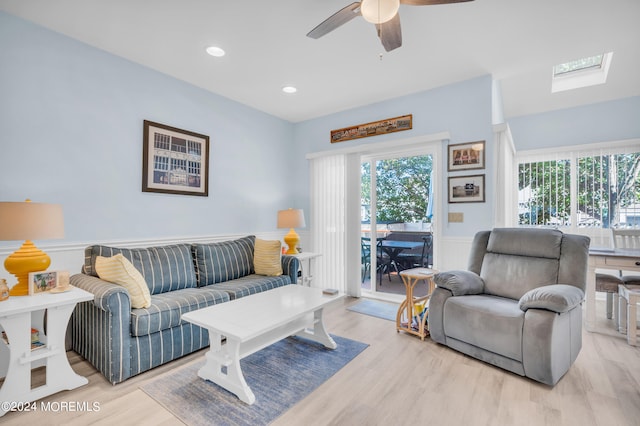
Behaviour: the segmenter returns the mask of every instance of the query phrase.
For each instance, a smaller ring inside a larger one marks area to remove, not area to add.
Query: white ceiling
[[[353,0],[0,0],[0,9],[117,55],[289,121],[296,122],[488,74],[501,83],[505,115],[511,117],[640,95],[640,0],[483,0],[449,5],[400,7],[404,46],[386,54],[376,35],[374,27],[359,17],[318,40],[307,38],[305,33]],[[550,90],[551,68],[555,64],[609,51],[614,53],[607,84],[554,94]],[[228,54],[222,58],[213,58],[205,53],[205,48],[213,44],[224,48]],[[281,93],[281,87],[290,84],[300,89],[294,96]]]

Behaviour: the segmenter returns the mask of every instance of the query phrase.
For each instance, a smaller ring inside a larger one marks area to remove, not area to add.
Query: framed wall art
[[[209,137],[204,135],[145,120],[143,135],[143,161],[142,192],[152,192],[200,196],[208,196],[209,154]]]
[[[448,203],[455,203],[485,202],[485,175],[472,175],[466,176],[448,177]]]
[[[478,142],[473,142],[458,144],[453,144],[448,146],[448,171],[454,171],[478,169],[485,169],[485,141],[476,141]]]

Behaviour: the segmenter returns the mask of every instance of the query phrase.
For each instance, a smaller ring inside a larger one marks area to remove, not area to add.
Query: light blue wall
[[[362,145],[446,132],[450,132],[452,144],[482,140],[486,141],[486,169],[448,174],[446,162],[447,148],[445,143],[442,147],[442,182],[441,189],[446,205],[437,210],[444,218],[449,211],[464,213],[465,222],[449,224],[440,217],[444,235],[453,236],[470,236],[480,229],[490,229],[492,222],[492,204],[495,198],[491,171],[493,167],[492,84],[491,76],[484,76],[470,80],[338,113],[296,124],[294,136],[295,146],[295,163],[298,168],[296,186],[296,203],[307,212],[310,204],[309,195],[308,164],[304,157],[309,153],[326,151]],[[360,139],[334,144],[330,144],[330,131],[336,129],[393,117],[413,113],[413,130]],[[447,192],[447,176],[486,174],[486,203],[446,204]]]
[[[640,138],[640,97],[636,96],[622,99],[532,115],[516,117],[508,119],[515,146],[518,151],[566,146]]]
[[[276,211],[292,203],[287,165],[293,134],[293,124],[242,105],[4,13],[0,13],[0,201],[21,201],[28,197],[35,201],[61,203],[64,210],[67,242],[76,241],[88,242],[275,231]],[[141,192],[142,142],[143,123],[145,119],[211,136],[209,197],[183,196]]]
[[[452,174],[486,174],[486,203],[443,205],[438,211],[444,219],[449,211],[464,212],[464,224],[444,224],[446,236],[468,236],[492,226],[493,181],[492,80],[487,76],[362,107],[295,124],[287,122],[24,21],[0,11],[0,200],[18,201],[28,197],[36,201],[62,203],[65,212],[66,242],[89,242],[275,231],[276,210],[289,206],[309,209],[308,153],[445,132],[451,133],[450,143],[487,140],[486,170]],[[209,198],[141,193],[142,122],[146,119],[211,136],[210,181]],[[640,97],[509,119],[517,150],[636,138],[640,137]],[[413,130],[335,144],[329,143],[330,130],[405,114],[413,114]],[[446,178],[450,174],[443,172],[441,191],[446,201]],[[446,170],[446,143],[442,147],[442,170]]]

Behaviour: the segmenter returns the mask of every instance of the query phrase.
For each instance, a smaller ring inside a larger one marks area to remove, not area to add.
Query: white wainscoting
[[[240,238],[249,235],[255,235],[260,238],[271,240],[281,240],[286,232],[272,232],[268,233],[254,233],[215,235],[195,237],[177,237],[158,239],[130,240],[120,240],[72,243],[66,244],[60,244],[41,242],[36,242],[37,247],[47,253],[51,259],[49,270],[67,270],[72,275],[80,272],[84,261],[84,249],[88,246],[97,244],[114,247],[129,248],[159,246],[173,244],[198,242],[202,243],[224,241]],[[0,248],[0,266],[4,264],[5,258],[20,247],[21,243],[17,242],[10,248],[4,247]],[[0,269],[0,278],[5,278],[10,287],[16,282],[15,277],[8,273],[3,266]],[[305,239],[301,233],[302,244]]]
[[[435,259],[436,265],[433,267],[439,271],[458,270],[466,270],[467,268],[473,237],[440,237],[439,246],[437,249],[437,258]]]

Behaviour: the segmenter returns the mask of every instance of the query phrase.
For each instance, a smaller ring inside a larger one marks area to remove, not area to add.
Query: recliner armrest
[[[453,271],[442,272],[434,275],[434,280],[437,286],[449,290],[455,296],[479,294],[483,293],[484,287],[484,282],[480,276],[470,271],[455,270]]]
[[[529,309],[543,309],[558,313],[562,313],[567,312],[580,304],[584,298],[584,294],[582,290],[574,286],[563,284],[554,284],[536,288],[529,291],[522,296],[519,301],[519,306],[521,310],[525,312]]]

